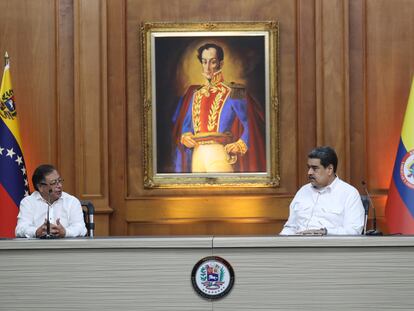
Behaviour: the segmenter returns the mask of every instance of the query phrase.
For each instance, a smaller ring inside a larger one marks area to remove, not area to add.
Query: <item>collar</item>
[[[49,202],[43,198],[39,191],[36,190],[36,191],[32,193],[32,194],[34,198],[34,199],[44,202],[48,204]],[[62,199],[63,195],[63,191],[61,197],[57,199],[57,200],[50,204],[51,205],[52,205],[56,202]]]
[[[33,196],[36,200],[40,200],[46,202],[46,200],[41,196],[40,192],[36,190],[37,191],[33,192],[32,196],[33,194]]]
[[[218,86],[216,85],[224,81],[223,73],[220,69],[219,71],[215,72],[212,77],[211,80],[207,80],[207,81],[206,85],[211,86]]]
[[[314,188],[312,185],[312,189],[317,192],[321,193],[328,192],[332,192],[335,188],[339,182],[339,178],[337,175],[334,180],[328,185],[322,188]]]

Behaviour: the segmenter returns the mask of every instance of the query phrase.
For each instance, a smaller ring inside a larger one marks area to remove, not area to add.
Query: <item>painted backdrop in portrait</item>
[[[202,66],[197,57],[197,49],[207,43],[213,43],[223,48],[224,54],[224,64],[222,70],[224,80],[227,85],[234,85],[246,94],[248,106],[249,124],[254,123],[249,133],[250,137],[249,148],[245,155],[239,157],[234,168],[234,173],[258,172],[266,172],[266,161],[265,104],[266,96],[265,73],[265,41],[263,36],[216,36],[212,37],[155,37],[155,83],[156,89],[155,93],[157,105],[156,114],[156,145],[157,173],[191,173],[191,168],[179,163],[184,161],[181,157],[180,152],[184,154],[184,148],[177,139],[177,126],[181,113],[179,105],[189,88],[196,90],[207,83],[202,73]],[[181,147],[181,151],[176,148]]]

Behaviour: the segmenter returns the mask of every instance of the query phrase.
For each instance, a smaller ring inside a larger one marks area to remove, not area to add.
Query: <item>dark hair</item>
[[[44,164],[39,166],[35,169],[35,170],[32,177],[32,182],[35,189],[36,190],[38,191],[38,185],[45,181],[45,176],[51,173],[57,169],[53,166],[48,164]]]
[[[337,166],[338,162],[338,159],[336,153],[334,149],[328,146],[321,146],[315,148],[308,154],[308,158],[312,159],[317,158],[315,159],[320,159],[321,165],[325,168],[331,164],[333,165],[334,173],[336,173]]]
[[[224,53],[223,49],[219,46],[213,43],[207,43],[198,48],[197,53],[197,57],[199,60],[201,64],[202,60],[202,52],[211,48],[214,48],[216,51],[219,62],[223,61],[224,57]]]

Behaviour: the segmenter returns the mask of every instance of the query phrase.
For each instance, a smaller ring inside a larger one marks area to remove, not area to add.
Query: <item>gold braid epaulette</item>
[[[246,97],[246,89],[244,85],[232,82],[228,85],[231,89],[230,97],[234,99],[242,99]]]

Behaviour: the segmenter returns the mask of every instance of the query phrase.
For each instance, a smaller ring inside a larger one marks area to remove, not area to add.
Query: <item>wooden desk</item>
[[[149,237],[43,240],[0,240],[0,310],[143,310],[148,311],[157,310],[327,310],[414,310],[414,237],[408,236],[376,237],[329,237]],[[235,284],[228,296],[213,302],[199,297],[192,288],[190,276],[193,267],[199,259],[211,255],[221,256],[231,264],[235,273]]]

